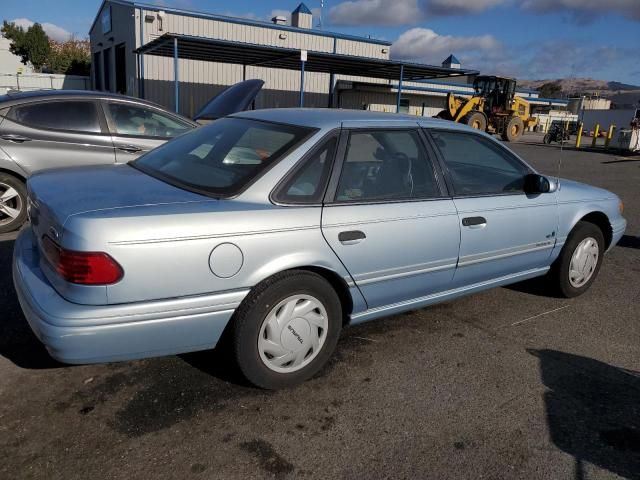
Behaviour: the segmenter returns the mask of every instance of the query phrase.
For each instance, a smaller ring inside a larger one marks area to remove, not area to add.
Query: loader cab
[[[485,99],[485,113],[489,114],[494,113],[508,112],[511,108],[511,106],[515,93],[516,83],[515,79],[493,76],[478,76],[474,82],[474,88],[476,95]]]

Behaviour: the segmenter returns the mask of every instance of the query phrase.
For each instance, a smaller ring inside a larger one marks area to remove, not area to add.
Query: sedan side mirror
[[[524,183],[524,192],[527,194],[536,194],[547,193],[551,191],[551,184],[549,180],[544,176],[534,173],[525,176]]]

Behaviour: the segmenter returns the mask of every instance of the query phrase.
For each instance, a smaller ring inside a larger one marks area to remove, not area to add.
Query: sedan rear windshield
[[[150,175],[180,187],[202,193],[223,197],[235,195],[253,180],[311,134],[312,129],[240,118],[224,118],[185,134],[157,148],[130,164]]]

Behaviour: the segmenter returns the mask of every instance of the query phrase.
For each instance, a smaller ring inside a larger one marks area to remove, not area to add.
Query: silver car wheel
[[[310,295],[301,294],[287,297],[275,306],[267,315],[262,324],[258,339],[258,349],[261,360],[269,369],[279,373],[290,373],[300,370],[310,363],[320,352],[326,339],[328,331],[328,316],[324,305],[316,298]]]
[[[16,189],[6,183],[0,182],[0,226],[8,224],[12,222],[20,216],[24,207],[22,199]]]
[[[599,247],[597,241],[591,237],[587,237],[578,244],[572,256],[569,269],[569,283],[575,288],[579,288],[586,284],[592,277],[598,264],[599,252]]]

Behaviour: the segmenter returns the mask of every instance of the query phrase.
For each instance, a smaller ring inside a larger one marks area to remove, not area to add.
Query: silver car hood
[[[128,165],[115,165],[71,168],[67,169],[53,170],[33,175],[28,181],[28,190],[32,205],[37,207],[41,215],[47,215],[59,225],[63,225],[70,216],[94,211],[192,202],[213,201],[210,198],[177,188],[139,171]]]

